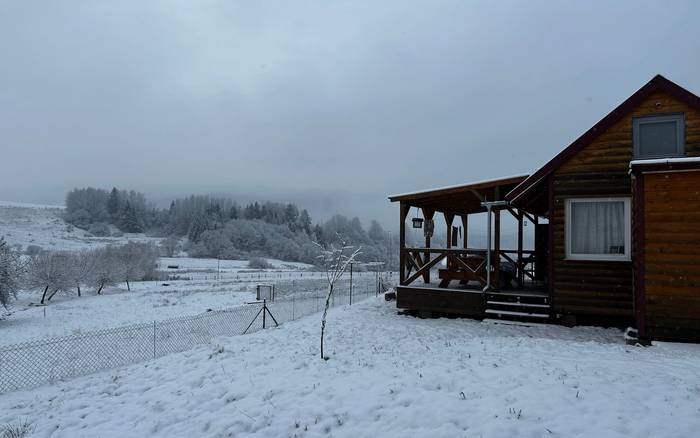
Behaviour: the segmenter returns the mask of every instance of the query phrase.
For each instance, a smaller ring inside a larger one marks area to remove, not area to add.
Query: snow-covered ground
[[[391,437],[423,436],[440,437],[559,437],[696,436],[700,423],[700,349],[697,345],[661,344],[648,348],[625,346],[619,330],[549,326],[526,327],[460,319],[419,319],[397,314],[393,304],[374,298],[349,308],[345,306],[330,311],[327,344],[330,360],[324,361],[318,358],[318,315],[251,335],[218,339],[212,344],[150,362],[26,391],[0,395],[0,424],[27,420],[35,426],[35,437],[142,436],[185,437],[245,436],[278,437],[282,436]]]
[[[99,296],[91,289],[84,290],[81,298],[73,290],[69,294],[59,293],[45,306],[38,306],[41,296],[41,291],[21,291],[4,319],[0,319],[0,346],[32,340],[63,336],[95,330],[169,319],[182,316],[193,316],[212,310],[230,309],[255,300],[257,283],[275,284],[277,298],[284,298],[293,295],[300,297],[313,293],[320,296],[327,286],[322,272],[290,271],[252,271],[238,273],[238,279],[229,279],[222,275],[222,279],[187,280],[138,282],[131,283],[131,291],[127,291],[125,284],[107,288]],[[355,291],[364,291],[374,287],[374,273],[365,273],[354,276]],[[348,290],[348,280],[346,275],[339,284],[340,291]],[[227,272],[233,275],[233,268]],[[193,273],[184,273],[189,277]]]
[[[64,221],[61,216],[63,209],[62,207],[0,201],[0,237],[4,237],[9,244],[21,246],[24,251],[28,246],[35,245],[47,250],[76,250],[96,248],[111,244],[122,244],[130,241],[159,243],[161,239],[149,237],[141,233],[125,233],[119,237],[96,237],[91,235],[84,230],[74,227]]]
[[[159,262],[159,266],[163,271],[174,272],[211,272],[216,273],[218,268],[223,273],[236,273],[242,271],[249,271],[248,260],[220,260],[209,258],[169,257],[162,257]],[[273,267],[268,271],[284,271],[307,270],[314,267],[308,264],[297,262],[291,262],[274,259],[264,259]],[[178,268],[168,269],[168,266],[176,266]]]

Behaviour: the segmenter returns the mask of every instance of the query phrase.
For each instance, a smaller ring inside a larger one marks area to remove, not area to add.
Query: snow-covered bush
[[[25,254],[31,256],[35,255],[43,251],[42,247],[38,245],[28,245],[25,251]]]
[[[0,438],[23,438],[29,436],[34,430],[34,425],[26,419],[21,419],[14,423],[10,423],[0,426]]]
[[[98,237],[109,237],[111,233],[110,228],[107,224],[101,222],[99,223],[95,223],[90,225],[87,231],[91,234]]]
[[[253,257],[251,258],[250,258],[248,263],[248,267],[252,269],[270,269],[274,267],[265,259],[261,257]]]
[[[180,249],[180,241],[177,237],[173,236],[169,236],[161,241],[160,246],[162,254],[167,257],[174,257]]]
[[[3,238],[0,238],[0,304],[5,308],[14,296],[19,288],[23,267],[20,258],[19,253],[11,248],[9,246]]]

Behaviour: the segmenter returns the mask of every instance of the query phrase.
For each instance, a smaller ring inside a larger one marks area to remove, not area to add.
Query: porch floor
[[[455,285],[449,288],[440,288],[438,282],[427,283],[417,282],[409,285],[397,287],[397,308],[427,313],[441,313],[467,316],[482,319],[487,317],[514,320],[549,320],[550,314],[549,295],[543,287],[538,288],[530,287],[522,289],[511,288],[498,291],[489,291],[485,292],[475,285]]]

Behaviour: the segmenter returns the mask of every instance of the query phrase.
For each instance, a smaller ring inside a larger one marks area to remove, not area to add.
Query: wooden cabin
[[[388,197],[400,205],[400,284],[397,289],[397,307],[409,311],[562,323],[636,327],[641,339],[700,341],[700,98],[659,74],[543,166],[532,174]],[[486,249],[468,247],[467,225],[471,214],[487,213]],[[406,221],[411,208],[420,209],[425,233],[424,246],[406,246]],[[517,223],[517,244],[512,248],[501,248],[501,215],[511,215]],[[448,244],[443,248],[431,247],[432,225],[436,213],[444,215]],[[534,225],[534,242],[526,249],[522,241],[525,221]],[[454,221],[458,217],[464,229],[463,241],[453,239]]]

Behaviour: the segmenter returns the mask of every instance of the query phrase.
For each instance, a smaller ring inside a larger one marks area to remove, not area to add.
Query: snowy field
[[[323,362],[318,356],[319,316],[313,316],[256,334],[229,338],[218,338],[216,342],[144,364],[127,367],[32,390],[0,395],[0,424],[27,420],[34,425],[34,437],[112,437],[135,436],[189,437],[242,436],[278,437],[282,436],[391,437],[423,436],[440,437],[559,437],[696,436],[700,423],[700,349],[698,345],[662,344],[647,348],[625,346],[618,330],[551,326],[525,327],[459,319],[421,319],[397,315],[394,304],[373,298],[350,308],[346,306],[330,311],[327,343],[331,358]]]
[[[81,298],[73,291],[69,294],[58,293],[45,307],[37,305],[41,296],[40,291],[20,292],[16,301],[12,303],[9,313],[4,319],[0,319],[0,346],[33,340],[77,334],[95,330],[169,319],[182,316],[191,316],[214,310],[230,309],[255,300],[257,283],[275,284],[277,298],[286,298],[292,296],[322,295],[326,287],[323,273],[291,270],[283,271],[272,270],[255,271],[238,272],[239,279],[228,279],[222,275],[222,279],[184,280],[153,282],[133,282],[129,292],[124,284],[107,288],[98,296],[92,289],[84,290]],[[355,290],[374,288],[374,273],[357,273],[354,278]],[[347,289],[347,274],[340,285]],[[235,269],[231,268],[223,272],[234,275]],[[183,275],[192,275],[186,271]]]
[[[95,237],[85,231],[67,224],[61,216],[64,207],[0,201],[0,237],[4,237],[10,245],[20,245],[24,251],[30,245],[36,245],[46,250],[75,250],[90,249],[105,246],[109,244],[122,244],[130,240],[137,242],[153,242],[158,243],[161,239],[148,237],[141,233],[125,233],[119,237]]]

